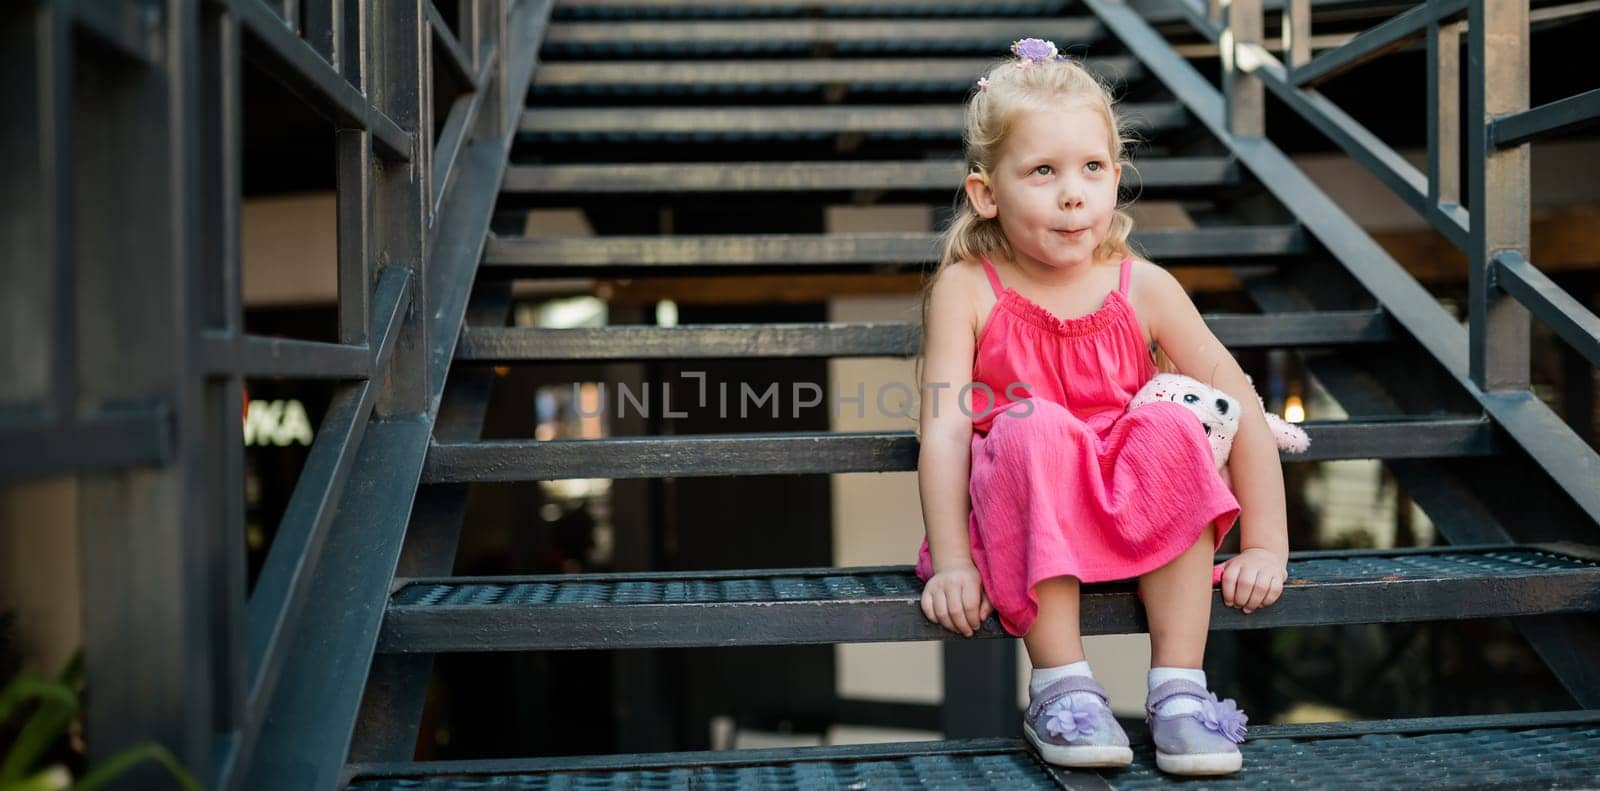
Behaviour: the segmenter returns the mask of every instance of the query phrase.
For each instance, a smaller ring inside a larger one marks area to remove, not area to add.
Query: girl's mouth
[[[1075,240],[1081,237],[1088,229],[1085,228],[1072,231],[1056,229],[1056,233],[1066,239]]]

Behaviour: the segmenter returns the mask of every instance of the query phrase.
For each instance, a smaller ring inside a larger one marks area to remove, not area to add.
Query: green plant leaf
[[[83,685],[85,673],[84,662],[84,650],[79,647],[68,660],[59,675],[57,680],[71,689],[76,690],[80,689]]]
[[[19,782],[43,753],[66,732],[78,705],[78,699],[71,689],[62,684],[24,677],[13,680],[0,695],[0,721],[10,717],[25,701],[38,700],[39,704],[0,763],[0,784]]]
[[[69,786],[70,778],[63,767],[52,767],[15,783],[8,783],[0,786],[0,791],[61,791]]]
[[[138,764],[153,761],[165,767],[186,791],[201,791],[200,786],[189,773],[168,750],[158,744],[146,743],[123,751],[107,759],[88,773],[72,787],[72,791],[95,791]]]
[[[12,717],[18,707],[31,700],[54,700],[75,710],[78,704],[77,696],[69,686],[24,675],[19,675],[6,685],[0,692],[0,722],[4,722]]]

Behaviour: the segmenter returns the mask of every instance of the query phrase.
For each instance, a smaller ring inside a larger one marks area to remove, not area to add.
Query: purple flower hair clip
[[[1011,48],[1011,52],[1022,60],[1030,62],[1040,62],[1054,59],[1059,54],[1056,46],[1052,41],[1036,38],[1025,38],[1014,42]]]
[[[977,87],[980,92],[987,91],[989,86],[989,81],[987,77],[978,78]]]
[[[1048,40],[1036,38],[1026,38],[1015,41],[1010,50],[1019,59],[1018,66],[1025,68],[1035,63],[1054,62],[1064,61],[1070,59],[1065,55],[1061,54],[1055,44]]]

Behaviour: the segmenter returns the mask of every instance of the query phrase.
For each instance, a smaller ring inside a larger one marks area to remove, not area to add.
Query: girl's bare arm
[[[1240,427],[1231,450],[1229,464],[1235,495],[1240,505],[1240,550],[1265,549],[1285,563],[1288,557],[1287,518],[1282,468],[1277,448],[1254,389],[1236,360],[1213,334],[1182,287],[1169,272],[1153,264],[1141,264],[1134,282],[1141,290],[1141,301],[1150,307],[1143,314],[1156,342],[1182,373],[1208,383],[1236,398],[1241,407]]]
[[[971,420],[957,395],[971,381],[977,314],[972,295],[970,270],[954,263],[938,272],[929,299],[922,377],[918,479],[924,521],[935,571],[952,564],[972,562],[968,533]]]

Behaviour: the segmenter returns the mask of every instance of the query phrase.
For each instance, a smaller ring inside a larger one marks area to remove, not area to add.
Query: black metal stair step
[[[811,52],[824,47],[835,53],[887,53],[1002,52],[1017,39],[1033,36],[1052,40],[1066,51],[1097,41],[1104,35],[1104,28],[1093,16],[1057,16],[942,19],[840,19],[812,18],[773,20],[732,20],[560,21],[550,24],[540,53],[545,57],[622,56],[648,54],[769,54]]]
[[[1075,4],[1071,0],[561,0],[554,6],[553,17],[559,19],[762,17],[816,15],[837,16],[999,16],[1055,14]]]
[[[940,93],[963,93],[974,89],[974,81],[994,62],[988,58],[942,58],[852,59],[832,58],[788,60],[651,61],[559,61],[541,65],[531,88],[534,97],[573,95],[608,96],[641,95],[698,95],[811,92],[836,86],[859,92]],[[1129,83],[1144,73],[1137,60],[1124,56],[1088,59],[1086,66],[1098,77],[1112,83]]]
[[[490,237],[479,276],[500,277],[534,277],[667,276],[733,268],[742,271],[832,271],[887,272],[920,270],[937,260],[941,238],[935,233],[887,233],[873,234],[618,236],[596,237]],[[1308,239],[1298,225],[1250,225],[1173,230],[1136,230],[1130,240],[1135,249],[1163,264],[1238,264],[1249,258],[1282,258],[1307,252]]]
[[[466,327],[462,331],[454,358],[455,362],[489,364],[568,361],[676,359],[906,357],[919,353],[921,339],[920,326],[909,322],[682,325],[673,327],[621,325],[592,328],[555,329],[516,327]],[[1380,343],[1393,338],[1393,326],[1381,309],[1252,315],[1226,314],[1204,316],[1209,328],[1229,348],[1269,348]]]
[[[773,162],[623,163],[509,166],[501,193],[507,195],[571,196],[614,193],[629,194],[880,190],[937,193],[942,204],[960,187],[967,171],[960,160],[883,161]],[[1137,173],[1124,169],[1124,185],[1143,191],[1217,188],[1241,183],[1241,173],[1235,161],[1225,157],[1177,157],[1140,160]]]
[[[919,444],[913,431],[870,431],[862,432],[787,432],[626,437],[588,440],[489,440],[431,445],[421,479],[428,484],[474,482],[551,480],[584,478],[697,477],[911,471],[917,469]],[[1308,452],[1281,455],[1283,462],[1486,456],[1494,451],[1492,424],[1486,417],[1414,417],[1371,420],[1311,421],[1301,424],[1312,440]],[[846,413],[898,410],[910,394],[909,386],[872,392],[788,392],[778,388],[742,391],[748,383],[706,382],[704,404],[663,402],[659,386],[651,396],[629,389],[628,399],[609,385],[602,390],[607,410],[633,409],[635,400],[655,417],[714,409],[720,415],[791,413],[801,401]],[[843,401],[860,395],[861,403]],[[886,405],[875,404],[881,394]]]
[[[925,619],[920,606],[922,587],[911,566],[417,579],[396,578],[384,621],[378,650],[390,653],[577,650],[841,643],[964,639]],[[1212,630],[1239,630],[1322,625],[1449,620],[1600,611],[1600,547],[1564,543],[1291,553],[1285,590],[1276,604],[1247,615],[1222,603],[1220,591],[1213,591]],[[1139,633],[1149,628],[1133,581],[1087,584],[1082,589],[1081,619],[1083,634]],[[976,634],[982,637],[1008,637],[993,614]]]
[[[961,138],[964,110],[960,105],[850,105],[758,107],[660,107],[527,109],[519,121],[519,139],[528,142],[561,143],[617,142],[699,142],[819,140],[849,135],[865,140],[933,140],[955,142]],[[1120,120],[1133,131],[1145,133],[1183,128],[1189,123],[1186,111],[1176,101],[1119,104]]]
[[[1244,767],[1234,775],[1197,779],[1166,776],[1156,768],[1153,745],[1142,739],[1133,745],[1134,764],[1117,770],[1070,770],[1045,764],[1020,737],[670,753],[352,765],[345,769],[351,791],[464,791],[468,789],[812,789],[1040,789],[1136,789],[1192,787],[1211,789],[1312,788],[1357,790],[1399,788],[1591,788],[1600,770],[1600,712],[1576,710],[1538,713],[1288,725],[1250,725],[1241,749]]]

